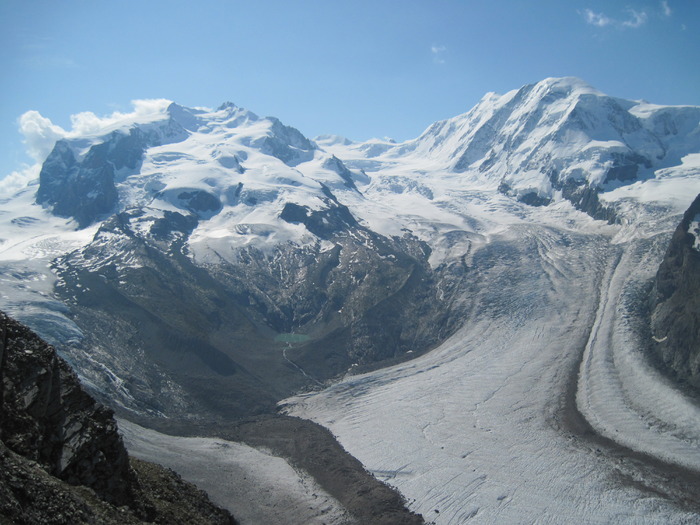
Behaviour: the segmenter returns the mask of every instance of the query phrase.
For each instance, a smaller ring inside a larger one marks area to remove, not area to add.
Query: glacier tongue
[[[595,321],[582,359],[578,381],[577,404],[582,414],[598,433],[628,448],[685,468],[700,470],[700,407],[676,385],[651,366],[642,351],[648,344],[648,330],[639,329],[643,316],[639,313],[645,296],[645,286],[655,275],[658,265],[650,264],[650,260],[659,261],[666,246],[658,238],[633,242],[619,258],[612,261],[607,273]]]

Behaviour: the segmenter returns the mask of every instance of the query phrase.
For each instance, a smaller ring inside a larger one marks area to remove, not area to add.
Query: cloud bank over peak
[[[87,111],[71,115],[71,130],[66,130],[55,124],[35,110],[26,111],[18,120],[19,130],[23,137],[27,152],[37,163],[42,163],[46,158],[54,146],[57,140],[82,136],[100,135],[115,129],[135,123],[149,122],[165,115],[167,107],[172,103],[169,99],[141,99],[131,101],[133,111],[126,113],[116,111],[109,115],[101,117],[92,112]]]
[[[79,136],[100,134],[113,128],[132,123],[150,121],[164,115],[167,107],[173,102],[167,99],[140,99],[131,101],[133,107],[133,111],[128,113],[124,113],[117,111],[108,116],[100,117],[90,111],[82,112],[70,116],[72,127],[67,136]]]
[[[67,132],[59,126],[52,123],[50,119],[42,116],[38,111],[30,110],[21,115],[18,122],[19,126],[19,130],[24,137],[24,141],[28,155],[38,162],[43,162],[53,147],[56,141],[66,136]]]

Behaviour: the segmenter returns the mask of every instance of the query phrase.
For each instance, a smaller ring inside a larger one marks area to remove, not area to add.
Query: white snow
[[[572,418],[579,360],[578,406],[594,428],[616,443],[676,465],[700,469],[699,408],[646,364],[621,302],[636,281],[650,278],[661,259],[663,244],[700,188],[697,154],[684,155],[676,165],[671,158],[644,172],[643,180],[601,193],[602,202],[615,206],[624,224],[610,227],[582,217],[555,192],[541,171],[517,168],[542,154],[558,159],[565,175],[600,183],[612,163],[610,154],[624,152],[630,144],[653,159],[661,150],[641,131],[620,134],[610,127],[591,138],[572,128],[560,133],[541,124],[563,122],[573,96],[594,113],[583,116],[599,126],[607,117],[587,94],[560,84],[538,86],[569,98],[544,109],[535,133],[500,157],[494,167],[479,170],[489,153],[490,135],[476,132],[518,97],[517,92],[484,98],[478,107],[462,116],[433,125],[419,139],[396,145],[327,143],[326,147],[350,166],[365,168],[373,180],[363,194],[379,204],[361,214],[371,227],[387,233],[398,223],[428,242],[434,250],[430,261],[434,267],[466,254],[468,263],[494,246],[534,245],[524,254],[480,263],[486,268],[471,275],[478,297],[464,296],[469,314],[464,328],[436,350],[405,365],[348,378],[322,392],[291,398],[282,404],[287,413],[312,419],[330,428],[345,447],[379,477],[397,487],[411,501],[411,508],[437,523],[584,522],[682,523],[696,518],[664,498],[639,488],[649,483],[648,472],[625,465],[615,451],[577,437],[565,419]],[[504,177],[518,195],[528,191],[554,198],[557,204],[533,210],[495,192],[499,177]],[[528,99],[517,112],[504,115],[512,131],[540,110]],[[448,169],[464,151],[464,144],[471,144],[466,170],[457,174]],[[382,204],[395,211],[390,220],[379,221]],[[622,125],[629,105],[615,99]],[[619,475],[639,479],[639,486],[618,483]],[[649,110],[636,116],[654,116]]]
[[[700,251],[700,214],[695,216],[693,220],[689,223],[688,232],[694,237],[693,248],[698,251]]]

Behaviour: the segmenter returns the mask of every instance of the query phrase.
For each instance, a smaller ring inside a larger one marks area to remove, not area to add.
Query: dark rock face
[[[252,247],[239,247],[235,258],[199,265],[188,256],[186,241],[197,220],[172,212],[154,222],[148,234],[138,229],[140,210],[125,211],[105,221],[90,245],[56,260],[54,268],[59,278],[56,290],[85,336],[83,348],[99,349],[99,360],[109,371],[95,365],[81,349],[69,355],[94,387],[94,394],[105,403],[157,417],[232,417],[275,411],[277,400],[342,374],[353,368],[391,362],[428,350],[454,332],[460,313],[445,306],[454,290],[428,262],[431,250],[415,237],[387,238],[363,228],[329,191],[328,208],[315,211],[289,203],[282,215],[285,220],[303,224],[326,242],[312,246],[281,245],[269,254]]]
[[[138,478],[141,490],[139,496],[146,506],[153,509],[153,522],[162,524],[215,525],[236,525],[237,521],[225,510],[213,505],[206,494],[190,483],[183,480],[180,476],[170,469],[166,469],[156,464],[132,458],[131,464]],[[148,515],[144,521],[152,521]]]
[[[82,229],[96,220],[98,216],[111,212],[117,203],[118,197],[114,182],[114,165],[97,161],[104,156],[103,148],[92,148],[82,163],[77,161],[67,141],[60,140],[56,145],[44,164],[40,173],[40,184],[36,199],[39,204],[52,206],[54,215],[74,218]]]
[[[637,153],[631,152],[627,154],[612,154],[612,158],[613,162],[605,177],[604,184],[615,181],[624,183],[625,182],[636,181],[640,165],[649,168],[653,165],[647,158]]]
[[[547,206],[553,201],[547,197],[543,197],[537,194],[539,193],[533,191],[520,195],[515,195],[518,201],[519,201],[530,206]],[[505,181],[501,181],[497,190],[505,195],[514,196],[512,189]]]
[[[51,474],[71,484],[89,486],[106,500],[125,505],[130,499],[131,475],[128,464],[128,457],[110,410],[98,404],[82,390],[76,376],[64,361],[57,356],[53,350],[27,328],[0,314],[0,322],[4,327],[5,351],[2,370],[3,401],[1,439],[11,450],[42,465]]]
[[[562,196],[571,202],[575,208],[586,213],[595,219],[604,220],[610,223],[614,223],[617,219],[615,212],[612,208],[607,207],[602,204],[598,196],[600,190],[596,187],[570,179],[558,188],[562,190]]]
[[[318,211],[312,210],[307,207],[292,203],[287,203],[280,214],[280,218],[288,223],[302,224],[312,233],[322,239],[330,239],[334,234],[348,229],[357,225],[356,221],[346,206],[331,204],[328,208]]]
[[[10,450],[0,440],[0,523],[35,525],[47,523],[68,525],[73,524],[101,523],[110,524],[127,524],[142,523],[126,507],[122,507],[123,512],[118,512],[116,508],[99,499],[89,491],[71,486],[50,475],[37,464]]]
[[[164,240],[172,233],[176,233],[188,234],[192,232],[197,225],[198,221],[192,216],[185,216],[177,212],[165,211],[164,217],[155,221],[150,229],[150,233],[155,239]]]
[[[558,173],[553,169],[549,176],[552,185],[555,189],[560,190],[563,197],[571,202],[575,208],[589,215],[595,219],[604,220],[610,223],[616,222],[617,216],[613,209],[602,204],[598,196],[600,189],[581,180],[569,179],[562,182],[558,178]],[[632,164],[609,169],[608,179],[631,180],[629,176],[632,172],[636,178],[637,164]],[[530,192],[516,197],[519,201],[531,206],[548,206],[553,200],[541,196],[534,192]],[[511,188],[506,182],[502,181],[497,189],[503,194],[514,196]]]
[[[181,125],[171,119],[162,124],[160,128],[143,131],[139,128],[132,128],[129,132],[115,131],[105,137],[103,142],[91,146],[79,160],[67,140],[59,140],[43,165],[40,174],[40,183],[36,198],[38,204],[52,207],[52,212],[57,216],[74,218],[81,229],[88,226],[100,218],[114,211],[118,203],[118,195],[115,185],[115,176],[122,169],[135,170],[139,168],[146,148],[168,142],[181,140],[187,133]]]
[[[696,237],[688,231],[691,225],[700,214],[700,194],[689,207],[674,234],[658,271],[650,299],[651,303],[651,326],[653,338],[653,351],[667,371],[682,381],[700,390],[700,253],[694,245]]]
[[[218,213],[222,207],[220,200],[215,196],[205,191],[199,190],[195,190],[191,191],[188,191],[178,194],[178,198],[184,205],[186,209],[198,216],[203,218],[207,218],[214,214]]]
[[[77,377],[52,348],[27,328],[0,312],[0,403],[0,523],[35,524],[51,523],[60,524],[91,523],[124,524],[149,522],[170,523],[235,524],[229,513],[212,505],[205,494],[183,481],[176,475],[156,465],[130,461],[111,411],[93,400],[81,387]]]

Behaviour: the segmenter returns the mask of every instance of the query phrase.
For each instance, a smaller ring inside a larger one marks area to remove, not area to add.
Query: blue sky
[[[195,1],[163,0],[0,0],[0,70],[2,77],[0,104],[0,178],[31,163],[19,125],[19,116],[32,109],[69,131],[73,114],[89,111],[99,116],[131,111],[133,99],[167,98],[186,106],[215,107],[228,100],[262,115],[273,115],[310,137],[330,132],[358,140],[387,136],[402,141],[417,136],[432,122],[466,112],[488,91],[502,93],[550,76],[578,76],[607,94],[663,104],[700,104],[700,0],[648,0],[609,1],[567,0],[517,1],[377,0]]]

